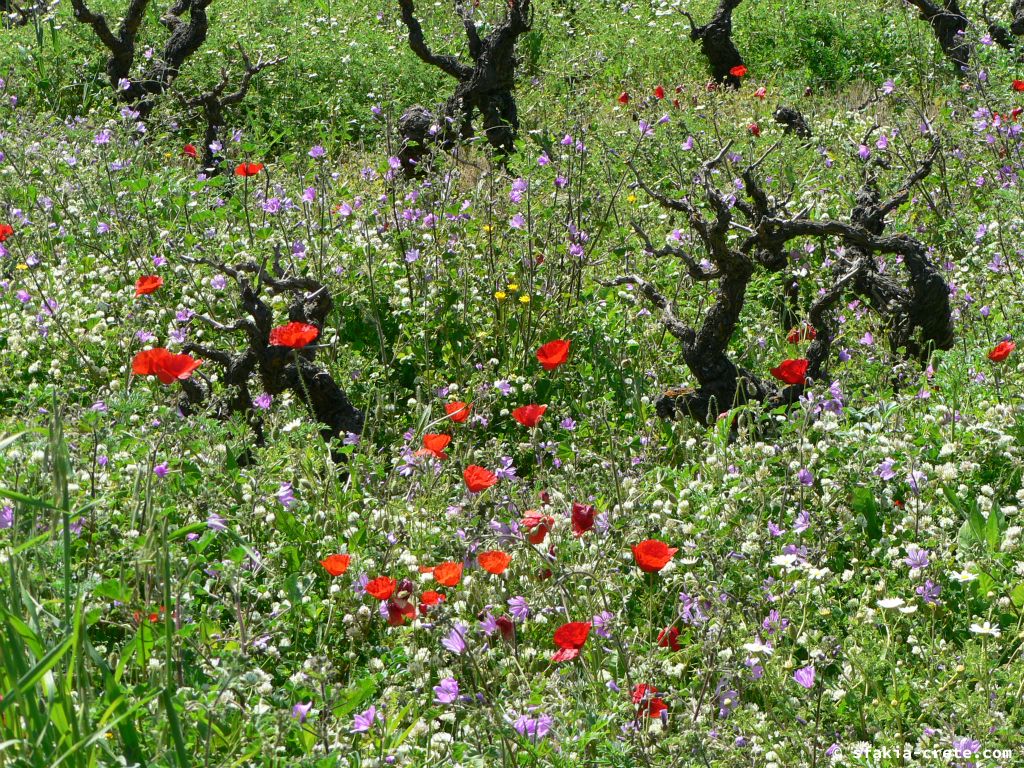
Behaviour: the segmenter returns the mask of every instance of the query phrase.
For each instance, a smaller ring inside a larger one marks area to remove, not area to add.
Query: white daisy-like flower
[[[986,621],[981,624],[976,623],[972,623],[970,627],[971,632],[976,634],[987,635],[994,637],[998,637],[1001,635],[1001,631],[998,626],[992,626],[989,621]]]

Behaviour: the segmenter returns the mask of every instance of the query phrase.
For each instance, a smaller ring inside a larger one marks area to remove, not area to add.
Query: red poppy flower
[[[591,627],[591,622],[572,622],[561,625],[554,633],[554,642],[559,648],[551,659],[556,662],[568,661],[577,658],[589,635]]]
[[[1012,87],[1014,91],[1020,92],[1024,91],[1024,80],[1014,79],[1012,83]]]
[[[772,376],[779,380],[791,385],[802,384],[805,382],[809,361],[803,357],[796,359],[788,359],[783,361],[776,367],[771,369]]]
[[[433,570],[434,579],[443,586],[454,587],[460,582],[463,570],[463,564],[458,562],[444,562],[435,567]]]
[[[346,554],[332,554],[319,562],[332,577],[340,576],[346,572],[350,564],[351,556]]]
[[[442,460],[447,458],[447,454],[444,453],[444,449],[448,446],[452,439],[450,435],[442,434],[434,434],[428,433],[423,436],[423,440],[424,450],[431,454],[437,458]]]
[[[132,370],[135,375],[146,376],[157,376],[163,385],[169,384],[176,380],[184,380],[189,378],[202,362],[186,354],[173,354],[165,348],[159,347],[137,353],[132,362]]]
[[[193,144],[189,143],[183,147],[182,154],[192,159],[196,159],[198,155],[197,149]]]
[[[138,278],[135,285],[135,297],[151,294],[160,288],[164,283],[163,278],[155,275],[145,275]]]
[[[644,697],[652,696],[658,692],[657,688],[651,685],[642,683],[635,686],[632,692],[632,700],[634,704],[639,704],[646,698]]]
[[[652,573],[661,571],[679,549],[670,547],[660,540],[648,539],[632,547],[634,558],[637,565],[642,571]]]
[[[797,344],[802,341],[807,340],[812,340],[816,338],[816,331],[811,325],[806,325],[802,328],[795,327],[788,332],[787,341],[791,344]]]
[[[755,91],[754,96],[759,99],[764,100],[766,97],[766,88],[762,86]]]
[[[397,585],[396,580],[386,576],[380,576],[367,583],[365,587],[365,591],[372,596],[379,600],[386,600],[391,597],[394,592]]]
[[[459,401],[445,404],[445,409],[446,413],[451,420],[456,423],[464,423],[469,417],[472,405]]]
[[[242,163],[237,165],[234,171],[236,176],[247,177],[251,177],[256,175],[262,171],[265,166],[261,163]]]
[[[666,647],[673,651],[679,651],[681,647],[678,641],[680,633],[679,629],[674,626],[662,630],[659,633],[657,643],[659,647]]]
[[[617,101],[621,104],[626,105],[630,102],[630,96],[627,92],[623,91],[618,97]]]
[[[654,90],[654,94],[655,98],[661,100],[665,98],[665,92],[664,88],[659,84]]]
[[[999,343],[989,352],[988,357],[992,362],[1001,362],[1007,359],[1014,350],[1016,345],[1013,341],[1005,340]]]
[[[445,600],[445,596],[437,591],[431,590],[425,590],[420,597],[420,605],[431,606],[436,605]]]
[[[571,518],[574,534],[578,537],[582,535],[593,528],[595,522],[596,508],[591,505],[584,505],[573,502],[571,513]]]
[[[755,137],[759,137],[761,134],[761,129],[757,123],[751,123],[748,127],[749,132]]]
[[[655,697],[650,702],[648,706],[648,714],[650,718],[659,718],[663,712],[667,712],[668,708],[665,702],[661,698]]]
[[[544,344],[536,351],[536,355],[537,359],[544,369],[548,371],[553,370],[566,362],[568,357],[571,342],[568,340],[552,340]]]
[[[535,545],[543,543],[548,533],[554,525],[554,517],[542,515],[534,510],[527,510],[520,524],[528,533],[527,539],[530,543]]]
[[[14,230],[12,226],[6,223],[0,223],[0,243],[5,242],[10,235],[14,234]]]
[[[1014,107],[1011,111],[1010,116],[1012,121],[1016,121],[1024,111],[1024,107]]]
[[[304,347],[316,340],[319,335],[318,327],[306,323],[298,322],[290,322],[284,325],[273,328],[270,332],[269,339],[270,345],[299,349]]]
[[[491,550],[480,553],[477,558],[479,565],[486,571],[495,575],[500,575],[506,570],[512,559],[510,555],[500,550]]]
[[[541,418],[547,409],[547,405],[530,404],[514,409],[512,413],[513,418],[525,427],[532,428],[537,426]]]
[[[742,78],[747,74],[748,70],[746,66],[742,64],[730,68],[729,73],[732,77]]]
[[[472,493],[479,493],[491,487],[497,483],[498,479],[496,475],[483,467],[476,465],[469,465],[464,471],[464,480],[468,490]]]

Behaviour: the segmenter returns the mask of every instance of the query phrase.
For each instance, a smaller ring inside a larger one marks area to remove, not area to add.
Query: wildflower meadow
[[[0,768],[586,767],[825,768],[831,766],[1024,767],[1024,348],[1024,4],[975,0],[372,0],[0,0]]]

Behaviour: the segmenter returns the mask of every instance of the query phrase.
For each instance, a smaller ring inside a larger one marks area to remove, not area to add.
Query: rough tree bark
[[[801,138],[809,138],[813,135],[809,124],[803,114],[794,108],[783,106],[779,106],[773,114],[774,121],[782,126],[785,134],[794,134]]]
[[[13,0],[0,0],[0,26],[9,27],[18,27],[27,25],[31,19],[43,16],[50,10],[50,4],[44,0],[40,0],[26,7],[21,5]]]
[[[225,113],[227,108],[241,102],[247,94],[254,76],[263,70],[284,61],[285,56],[266,61],[259,59],[254,65],[240,45],[239,49],[245,70],[237,90],[226,93],[230,80],[227,69],[222,69],[220,82],[210,90],[190,98],[179,96],[180,103],[189,111],[198,111],[202,114],[205,124],[202,163],[205,171],[211,175],[219,173],[223,167],[223,159],[213,148],[223,137],[223,130],[226,124]]]
[[[237,282],[240,290],[240,307],[245,316],[231,325],[224,325],[205,315],[196,316],[200,321],[221,333],[243,333],[248,346],[240,352],[230,352],[197,343],[186,344],[184,351],[212,361],[223,369],[222,380],[227,391],[214,405],[215,413],[223,419],[233,413],[243,414],[254,431],[257,445],[262,445],[264,438],[262,420],[253,404],[250,382],[257,375],[265,392],[275,396],[289,391],[306,406],[321,425],[321,434],[328,443],[349,433],[362,434],[364,415],[353,406],[329,372],[315,362],[316,346],[296,351],[288,348],[269,345],[269,336],[274,324],[272,311],[260,295],[264,288],[270,296],[287,295],[291,297],[287,320],[311,324],[321,331],[333,305],[332,297],[325,287],[312,278],[286,275],[277,252],[271,269],[251,263],[229,266],[199,258],[186,258],[191,263],[203,263],[227,274]],[[207,405],[211,398],[211,387],[200,378],[193,378],[183,382],[185,393],[184,410]],[[332,448],[332,458],[343,462],[343,456]]]
[[[953,64],[958,75],[963,75],[968,65],[973,50],[965,35],[969,22],[956,0],[905,0],[917,9],[921,19],[929,23],[944,54]]]
[[[399,0],[403,22],[407,28],[410,48],[424,62],[438,68],[458,81],[455,92],[437,113],[418,105],[407,110],[400,118],[398,128],[404,142],[399,154],[405,173],[413,173],[435,142],[448,151],[459,141],[474,136],[473,119],[476,113],[480,113],[486,139],[493,148],[502,153],[512,152],[519,127],[518,113],[514,95],[516,61],[515,50],[517,38],[531,28],[533,16],[531,0],[509,0],[506,16],[486,37],[481,38],[470,8],[460,2],[457,7],[465,30],[472,64],[466,64],[454,56],[433,53],[426,43],[421,25],[415,14],[414,0]]]
[[[908,199],[910,188],[929,174],[934,155],[929,155],[894,197],[882,203],[871,173],[860,192],[850,223],[813,220],[804,211],[792,216],[763,190],[754,171],[769,153],[741,172],[745,197],[732,203],[714,184],[714,174],[732,146],[727,144],[720,153],[702,166],[695,182],[707,208],[698,208],[689,196],[673,199],[652,188],[631,164],[639,186],[665,208],[684,215],[713,268],[707,270],[690,253],[674,245],[656,249],[645,231],[633,224],[647,251],[660,258],[671,256],[681,261],[691,282],[717,282],[715,297],[699,328],[691,328],[677,318],[673,306],[651,282],[639,274],[619,277],[606,285],[634,285],[661,313],[661,321],[682,346],[683,360],[695,379],[696,387],[667,390],[655,405],[661,418],[688,417],[705,424],[713,423],[719,414],[744,403],[759,402],[773,407],[795,403],[808,383],[824,378],[837,329],[833,311],[846,294],[860,295],[889,325],[893,348],[924,360],[935,349],[949,349],[954,342],[948,286],[929,259],[925,245],[907,235],[883,236],[886,217]],[[779,387],[731,361],[727,350],[740,318],[750,280],[756,271],[781,272],[789,265],[788,242],[805,237],[837,240],[846,250],[835,266],[831,285],[820,294],[808,310],[807,322],[816,333],[806,352],[808,366],[805,383]],[[885,254],[901,257],[908,275],[905,287],[880,270],[876,257]]]
[[[682,11],[689,21],[691,27],[690,36],[692,41],[700,43],[702,52],[709,62],[714,80],[737,89],[741,83],[741,78],[732,74],[731,70],[745,64],[732,39],[732,13],[743,0],[721,0],[711,20],[706,25],[698,26],[688,12]]]
[[[1013,0],[1010,7],[1010,15],[1011,21],[1009,29],[992,18],[989,12],[987,0],[983,4],[983,14],[988,32],[994,41],[1003,48],[1009,50],[1018,44],[1014,36],[1024,35],[1024,0]]]
[[[112,30],[104,15],[92,12],[83,0],[70,0],[75,20],[90,26],[109,53],[106,68],[108,80],[120,100],[133,106],[139,113],[140,119],[146,119],[155,107],[155,97],[165,92],[177,76],[184,62],[202,46],[206,39],[208,28],[207,8],[213,0],[177,0],[160,21],[170,32],[161,55],[152,59],[138,77],[133,77],[137,37],[151,0],[131,0],[116,32]],[[187,11],[188,22],[182,18]]]

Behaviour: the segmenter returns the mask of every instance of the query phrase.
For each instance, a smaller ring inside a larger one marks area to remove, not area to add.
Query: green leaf
[[[131,596],[123,583],[116,579],[111,579],[98,584],[92,591],[94,596],[105,598],[125,603],[130,602]]]
[[[998,506],[993,505],[986,521],[985,532],[987,541],[989,548],[992,553],[996,553],[1000,550],[1001,537],[1002,533],[1006,526],[1005,517]]]
[[[1010,592],[1010,599],[1014,606],[1019,609],[1024,608],[1024,581],[1016,585]]]
[[[373,696],[377,689],[377,682],[374,676],[363,678],[346,692],[344,700],[333,708],[332,712],[335,718],[340,719],[355,711],[366,701]]]
[[[878,505],[873,492],[869,488],[861,486],[853,489],[851,504],[852,509],[863,518],[865,531],[870,541],[875,541],[881,538],[882,528]]]

